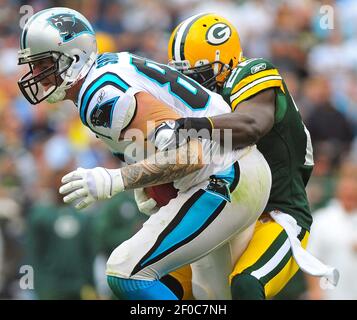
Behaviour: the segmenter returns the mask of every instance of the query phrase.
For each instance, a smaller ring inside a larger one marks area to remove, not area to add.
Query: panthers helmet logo
[[[51,17],[48,20],[52,26],[58,30],[63,42],[66,42],[72,40],[81,34],[85,33],[94,34],[94,33],[88,25],[81,20],[76,17],[72,14],[62,13],[64,14],[58,14]]]

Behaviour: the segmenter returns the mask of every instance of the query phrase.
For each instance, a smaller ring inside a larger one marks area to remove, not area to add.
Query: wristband
[[[212,136],[213,124],[212,120],[210,118],[206,117],[196,118],[190,117],[184,119],[184,123],[183,128],[187,130],[194,129],[198,131],[202,129],[204,129],[208,130],[210,137]]]

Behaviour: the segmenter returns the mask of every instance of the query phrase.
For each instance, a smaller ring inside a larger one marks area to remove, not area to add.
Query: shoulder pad
[[[222,92],[223,97],[231,106],[233,110],[239,103],[268,88],[275,87],[279,87],[284,91],[282,80],[282,78],[279,72],[271,62],[262,58],[257,58],[253,59],[247,59],[240,63],[232,72],[230,76],[224,85]]]

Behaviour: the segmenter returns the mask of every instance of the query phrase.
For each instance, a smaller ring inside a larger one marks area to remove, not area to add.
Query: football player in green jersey
[[[303,122],[298,109],[283,79],[276,67],[266,59],[260,58],[249,59],[243,56],[238,33],[229,21],[217,14],[200,14],[184,20],[172,33],[168,47],[170,65],[196,80],[206,87],[221,94],[231,106],[233,112],[208,118],[183,118],[176,121],[177,135],[180,129],[194,129],[222,130],[231,129],[233,148],[241,148],[255,143],[270,165],[273,180],[270,198],[266,208],[256,225],[254,233],[249,245],[235,265],[229,279],[233,299],[271,299],[282,289],[300,268],[309,273],[329,278],[335,284],[338,278],[337,271],[318,262],[303,249],[307,244],[312,218],[305,189],[313,168],[313,153],[310,135]],[[313,270],[306,267],[306,260],[317,262]],[[303,252],[302,256],[296,252]]]

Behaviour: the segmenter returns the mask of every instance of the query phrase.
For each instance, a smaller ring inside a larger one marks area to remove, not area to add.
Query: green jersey
[[[301,115],[278,70],[267,60],[259,58],[242,61],[232,72],[222,90],[222,96],[233,109],[238,108],[240,103],[269,88],[273,88],[276,94],[275,105],[275,121],[272,130],[257,142],[257,146],[269,164],[272,175],[272,187],[266,211],[279,210],[294,217],[300,226],[309,230],[312,222],[312,218],[305,189],[313,168],[313,156],[310,135],[302,121]]]

